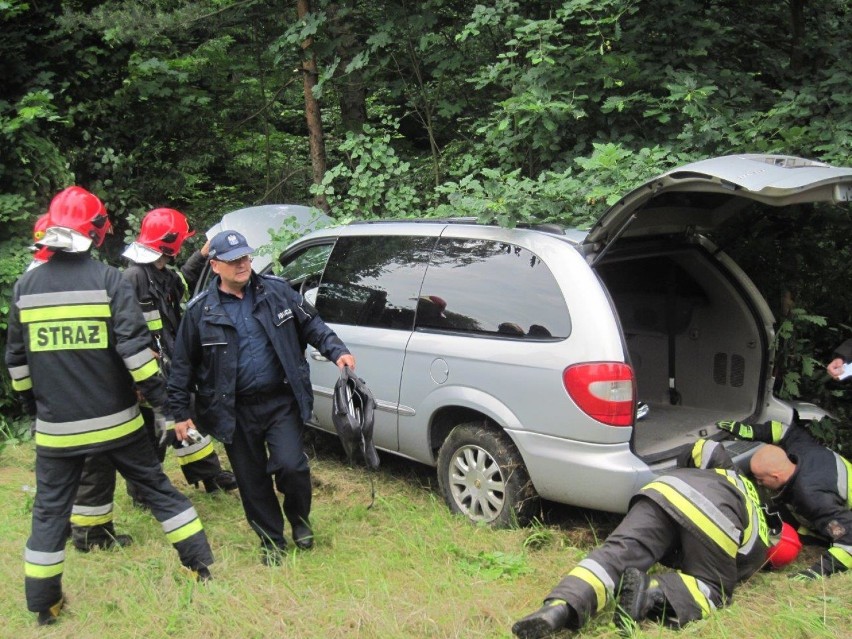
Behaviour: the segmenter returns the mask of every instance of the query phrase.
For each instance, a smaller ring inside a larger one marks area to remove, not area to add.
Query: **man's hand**
[[[845,361],[841,358],[835,358],[827,365],[826,369],[829,375],[837,381],[844,372],[844,367]]]
[[[195,429],[195,425],[191,418],[184,421],[178,422],[174,425],[175,433],[177,439],[182,442],[188,440],[189,438],[187,431],[191,428]]]
[[[336,362],[337,367],[342,370],[347,365],[351,370],[355,370],[355,359],[353,355],[349,354],[343,354]]]
[[[725,430],[732,433],[735,437],[746,440],[752,440],[754,436],[753,429],[751,425],[736,421],[730,420],[716,421],[717,427],[721,430]]]
[[[170,432],[174,432],[175,426],[174,420],[169,416],[167,416],[158,409],[154,409],[154,429],[158,444],[158,446],[163,447],[167,442]]]

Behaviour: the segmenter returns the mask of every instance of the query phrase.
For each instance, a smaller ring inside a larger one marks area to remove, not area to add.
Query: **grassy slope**
[[[363,470],[347,468],[327,445],[314,461],[316,549],[309,553],[292,552],[284,566],[266,569],[258,562],[256,538],[246,524],[236,495],[209,496],[186,485],[170,454],[166,467],[175,484],[191,497],[202,518],[217,558],[213,583],[201,588],[185,576],[153,517],[132,507],[121,486],[116,500],[118,529],[133,534],[136,544],[122,551],[81,554],[68,547],[64,585],[71,604],[60,623],[50,628],[36,628],[33,615],[25,610],[21,556],[30,524],[33,478],[33,451],[31,445],[7,446],[0,456],[0,635],[20,639],[32,637],[138,637],[350,638],[509,638],[512,621],[538,606],[543,594],[617,521],[611,516],[556,507],[547,516],[548,525],[500,532],[470,525],[450,515],[439,497],[430,470],[383,456],[384,468],[375,476],[377,499],[371,510],[369,477]],[[801,585],[778,575],[760,574],[738,589],[734,605],[677,633],[646,623],[635,636],[767,639],[852,637],[852,574]],[[618,637],[609,609],[581,633],[587,637]]]

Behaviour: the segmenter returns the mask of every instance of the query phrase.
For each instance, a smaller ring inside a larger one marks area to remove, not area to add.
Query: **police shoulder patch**
[[[205,290],[200,293],[191,299],[187,304],[187,309],[191,308],[197,304],[201,300],[205,298],[208,294],[210,290]]]

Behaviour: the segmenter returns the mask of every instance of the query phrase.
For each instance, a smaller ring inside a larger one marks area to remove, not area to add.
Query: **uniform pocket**
[[[273,320],[275,326],[280,326],[284,324],[289,321],[293,321],[293,311],[289,307],[285,307],[275,312]]]

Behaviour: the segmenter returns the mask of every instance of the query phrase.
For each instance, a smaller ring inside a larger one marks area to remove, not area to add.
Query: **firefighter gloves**
[[[724,430],[730,432],[738,438],[746,440],[752,440],[754,436],[753,429],[751,425],[736,421],[730,420],[722,420],[715,423],[720,430]]]

